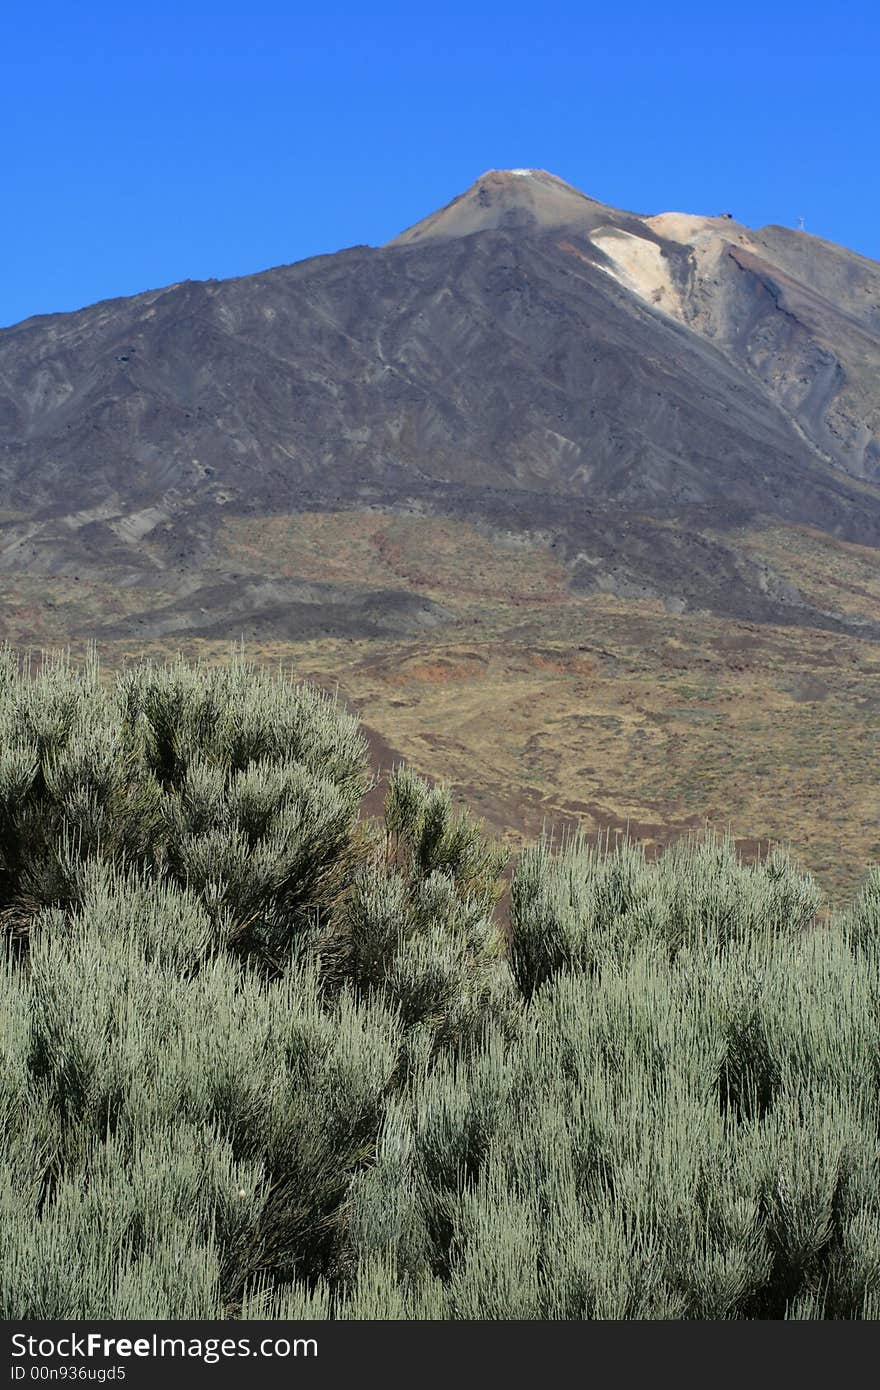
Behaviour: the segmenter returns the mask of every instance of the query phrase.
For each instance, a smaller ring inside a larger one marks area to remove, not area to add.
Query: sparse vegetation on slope
[[[851,910],[826,920],[815,884],[778,854],[745,868],[725,841],[684,844],[653,865],[631,844],[603,854],[578,843],[528,850],[513,874],[508,940],[496,921],[503,857],[446,795],[402,768],[391,777],[383,826],[362,819],[367,750],[353,719],[319,692],[238,662],[224,669],[140,667],[104,683],[93,662],[80,671],[52,661],[31,677],[7,651],[0,672],[0,907],[5,945],[0,972],[0,1315],[6,1318],[856,1318],[880,1316],[879,1070],[880,888],[875,874]]]
[[[880,858],[880,802],[872,774],[877,702],[877,642],[868,635],[743,622],[696,612],[677,614],[657,600],[571,593],[557,550],[507,535],[484,535],[469,523],[368,511],[227,520],[206,578],[213,593],[221,575],[238,574],[226,597],[237,603],[246,584],[265,585],[279,624],[226,613],[259,661],[293,667],[327,689],[338,688],[387,746],[378,764],[404,759],[478,809],[495,832],[514,845],[532,840],[548,825],[580,823],[594,833],[626,833],[655,849],[704,824],[732,833],[747,856],[775,838],[790,843],[837,905],[854,893],[865,863]],[[6,578],[0,636],[19,644],[50,647],[96,634],[108,666],[148,656],[161,661],[179,651],[226,663],[229,642],[172,634],[153,638],[171,596],[147,587]],[[865,621],[877,583],[876,553],[790,526],[736,533],[735,545],[792,582],[821,607]],[[364,600],[374,635],[351,639],[345,604],[312,624],[322,605],[297,605],[275,588],[277,577],[298,591],[334,584],[340,592],[400,599],[416,624],[404,637]],[[128,636],[118,635],[125,612],[134,626]],[[698,576],[691,599],[700,604]]]

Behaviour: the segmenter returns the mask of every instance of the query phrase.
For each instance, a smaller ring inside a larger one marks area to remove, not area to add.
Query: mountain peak
[[[491,169],[485,172],[467,189],[446,205],[404,231],[389,244],[393,246],[409,245],[429,240],[462,237],[483,230],[521,228],[527,230],[566,228],[585,232],[620,215],[616,210],[592,199],[556,175],[540,168],[515,168],[511,169]]]

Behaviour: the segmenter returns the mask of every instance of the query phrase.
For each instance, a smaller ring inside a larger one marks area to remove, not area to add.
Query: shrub
[[[96,667],[49,661],[33,676],[5,652],[0,660],[0,1016],[0,1317],[41,1318],[877,1318],[880,1307],[879,941],[876,874],[847,914],[819,923],[816,886],[778,853],[746,868],[725,840],[683,843],[651,865],[633,844],[595,852],[576,839],[554,855],[545,842],[524,853],[512,881],[509,943],[496,919],[503,857],[447,797],[403,768],[391,778],[383,833],[358,819],[367,779],[364,744],[353,721],[326,697],[237,661],[224,670],[138,668],[110,684]]]

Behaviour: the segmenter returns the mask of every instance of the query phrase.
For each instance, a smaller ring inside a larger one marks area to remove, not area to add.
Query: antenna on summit
[[[800,216],[798,220],[798,230],[802,232],[805,230],[805,220],[804,216]]]

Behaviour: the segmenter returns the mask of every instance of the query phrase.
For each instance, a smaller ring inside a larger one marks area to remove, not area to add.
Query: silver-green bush
[[[880,1312],[880,897],[874,874],[849,912],[823,920],[815,885],[778,854],[746,868],[725,841],[688,842],[651,864],[629,843],[612,852],[540,844],[522,855],[513,878],[508,934],[496,922],[503,858],[447,797],[402,768],[391,777],[384,828],[360,819],[367,752],[354,721],[323,696],[237,661],[225,669],[139,668],[112,682],[58,660],[31,674],[7,651],[0,660],[0,1020],[0,1316],[7,1318],[876,1318]]]

